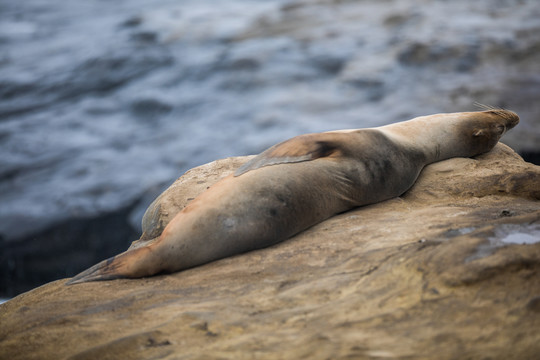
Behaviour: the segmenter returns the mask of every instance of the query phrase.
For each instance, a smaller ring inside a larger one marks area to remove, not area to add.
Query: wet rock
[[[540,217],[538,190],[540,167],[526,163],[507,147],[500,143],[492,152],[470,159],[452,159],[428,166],[416,184],[402,197],[350,211],[331,218],[276,246],[225,259],[179,273],[132,280],[117,280],[68,286],[60,280],[23,294],[0,305],[0,353],[11,359],[99,358],[174,359],[180,355],[187,359],[241,358],[248,354],[262,358],[333,359],[393,357],[453,359],[458,358],[534,358],[540,351],[540,336],[537,331],[540,287],[540,238],[522,243],[507,239],[510,234],[538,234]],[[179,195],[179,208],[223,174],[240,165],[245,159],[230,158],[193,169],[167,190]],[[512,176],[523,172],[533,174],[533,178]],[[511,216],[500,216],[502,210],[511,212]],[[502,178],[494,182],[493,173]]]
[[[0,276],[4,294],[10,296],[24,292],[41,285],[53,279],[65,277],[78,272],[100,261],[103,254],[115,254],[121,252],[127,248],[131,240],[135,239],[140,235],[129,222],[129,215],[135,206],[131,205],[118,211],[91,218],[74,218],[59,224],[54,228],[34,236],[23,242],[7,242],[0,239],[2,250],[0,254]]]

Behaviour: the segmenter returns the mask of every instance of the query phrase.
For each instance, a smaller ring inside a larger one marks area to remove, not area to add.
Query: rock
[[[539,316],[540,274],[540,167],[525,162],[505,145],[500,144],[491,152],[472,159],[455,158],[428,166],[412,189],[401,197],[340,214],[278,245],[226,259],[178,273],[133,280],[118,280],[67,286],[62,279],[18,296],[0,306],[0,355],[10,359],[114,359],[202,359],[247,358],[276,359],[425,358],[450,359],[460,358],[533,359],[540,351]],[[222,168],[228,171],[243,162],[233,158],[192,170],[170,188],[181,187],[182,203],[193,187],[194,194],[220,177],[211,169]],[[200,183],[207,172],[212,174],[208,182]]]

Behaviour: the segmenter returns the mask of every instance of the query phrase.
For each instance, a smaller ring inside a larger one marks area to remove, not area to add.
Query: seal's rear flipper
[[[120,278],[135,278],[153,275],[160,270],[155,268],[156,260],[153,256],[152,245],[156,243],[154,241],[152,244],[132,249],[101,262],[82,272],[74,277],[65,284],[69,285],[93,281],[110,280]]]
[[[112,257],[99,263],[80,273],[67,282],[66,285],[69,285],[87,282],[94,281],[110,280],[125,277],[118,270],[118,269],[123,261],[118,258],[122,255]]]

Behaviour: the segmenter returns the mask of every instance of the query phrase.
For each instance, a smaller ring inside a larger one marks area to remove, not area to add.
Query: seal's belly
[[[337,214],[355,207],[380,201],[400,195],[404,190],[400,189],[381,190],[386,186],[392,186],[393,180],[381,181],[374,173],[366,174],[369,165],[362,165],[357,161],[350,160],[350,164],[326,159],[308,163],[282,164],[256,170],[235,178],[226,178],[198,198],[174,219],[180,223],[170,229],[183,234],[184,254],[195,264],[212,261],[217,259],[252,250],[266,247],[291,237],[300,232]],[[403,182],[403,174],[384,168],[392,176]],[[205,246],[201,247],[200,242],[204,242]]]

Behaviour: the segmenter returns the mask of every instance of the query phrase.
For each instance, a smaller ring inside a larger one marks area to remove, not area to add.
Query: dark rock
[[[37,235],[27,237],[14,242],[8,242],[3,239],[0,243],[0,297],[10,297],[56,279],[76,274],[103,259],[114,255],[126,249],[130,242],[137,238],[140,234],[127,221],[133,205],[112,213],[108,213],[92,218],[73,218],[44,231]]]
[[[521,151],[520,152],[521,157],[522,156],[525,161],[538,165],[540,165],[540,151],[531,151],[523,150]]]

